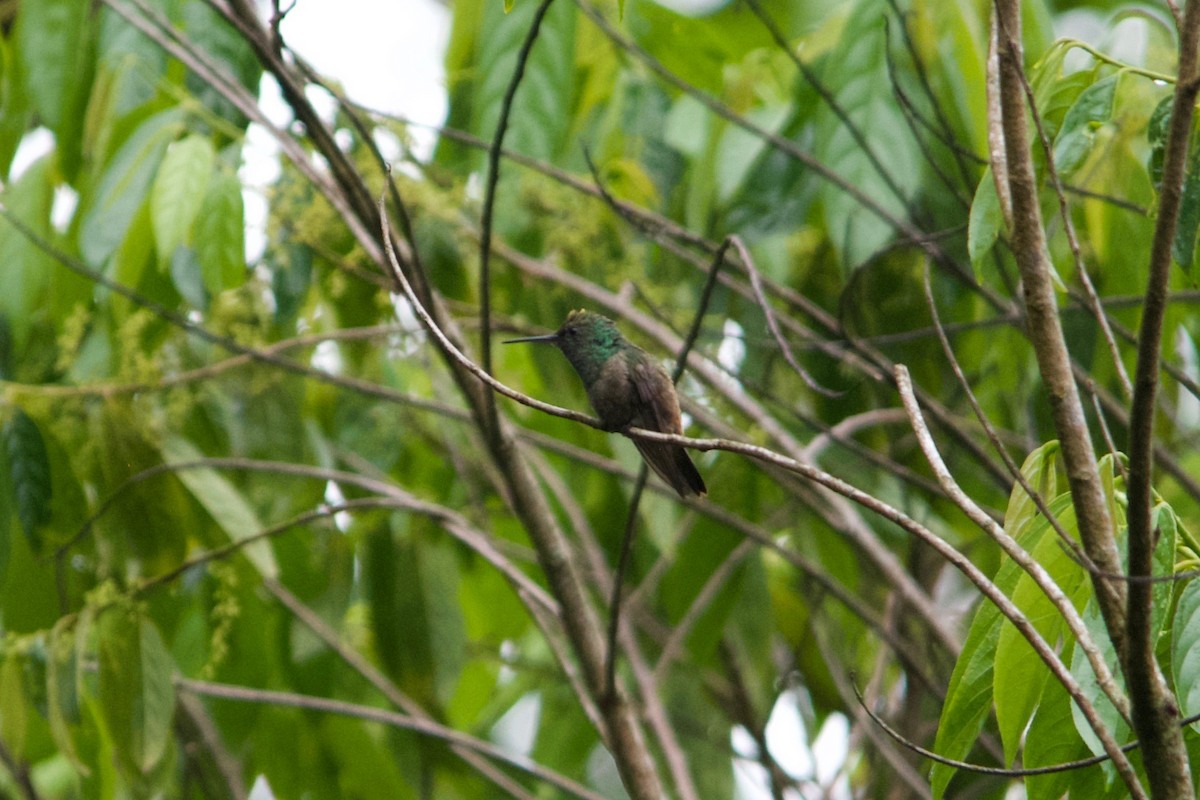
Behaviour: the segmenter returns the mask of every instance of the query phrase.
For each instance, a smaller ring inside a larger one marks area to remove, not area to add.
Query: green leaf
[[[103,5],[98,9],[97,56],[97,85],[88,109],[88,125],[84,135],[95,138],[89,144],[93,152],[103,155],[109,152],[105,140],[122,117],[152,101],[168,62],[168,57],[165,51],[109,6]]]
[[[875,0],[861,0],[853,6],[837,47],[827,55],[821,74],[848,118],[860,132],[879,164],[872,160],[833,111],[823,104],[816,118],[813,155],[852,186],[860,190],[893,217],[904,218],[907,214],[907,197],[902,195],[919,180],[921,156],[894,96],[886,59],[890,46],[883,18],[888,13],[886,3]],[[875,254],[893,235],[892,225],[835,184],[825,181],[819,190],[829,237],[842,254],[843,268],[853,268]],[[899,197],[879,171],[885,169],[901,193]]]
[[[150,200],[151,218],[159,262],[165,268],[176,248],[185,242],[195,219],[203,204],[216,160],[216,153],[207,136],[192,134],[169,145],[160,164],[151,189]]]
[[[76,656],[76,640],[74,631],[64,619],[51,630],[47,644],[47,714],[52,737],[59,750],[72,764],[81,775],[89,775],[91,771],[80,758],[75,740],[75,734],[81,720],[78,673],[81,665]]]
[[[570,3],[553,3],[545,15],[512,106],[504,142],[507,148],[538,159],[548,159],[560,153],[564,147],[571,115],[577,13]],[[495,3],[486,3],[483,25],[479,29],[477,64],[478,83],[474,98],[472,131],[490,142],[495,135],[503,100],[516,68],[518,54],[539,3],[527,2],[508,10]]]
[[[59,131],[71,112],[71,107],[86,90],[86,81],[81,81],[81,73],[87,53],[87,27],[89,5],[77,0],[39,0],[22,4],[21,12],[17,17],[15,40],[26,82],[26,91],[38,114],[51,129]]]
[[[934,751],[951,759],[961,759],[970,752],[989,713],[992,703],[995,654],[1003,618],[998,608],[990,602],[983,601],[974,617],[962,650],[953,671],[937,729]],[[935,800],[940,800],[957,770],[940,762],[933,765],[930,780]]]
[[[697,523],[696,536],[690,536],[680,543],[674,559],[661,580],[660,597],[668,623],[676,623],[689,612],[712,572],[721,565],[740,542],[739,538],[728,530],[707,520]],[[695,658],[702,661],[715,652],[723,635],[725,623],[734,610],[739,593],[742,567],[737,567],[695,624],[686,641],[687,651]],[[651,530],[665,530],[671,527],[670,523],[648,526]]]
[[[715,173],[718,203],[727,204],[741,188],[752,168],[767,148],[767,141],[761,136],[736,125],[727,125],[718,143],[715,155]],[[757,126],[773,134],[779,134],[783,125],[790,119],[793,110],[791,104],[780,103],[750,111],[746,117]]]
[[[121,245],[131,224],[146,200],[160,162],[170,142],[175,138],[183,118],[176,108],[153,115],[144,121],[119,148],[102,173],[91,200],[82,217],[79,247],[84,260],[93,265],[100,265]]]
[[[1174,573],[1178,533],[1178,522],[1173,508],[1165,503],[1158,503],[1152,511],[1152,530],[1156,532],[1157,539],[1152,556],[1153,576],[1158,577],[1168,577]],[[1173,586],[1171,581],[1160,581],[1153,585],[1152,593],[1153,597],[1151,634],[1156,645],[1163,631],[1170,608]]]
[[[139,628],[140,641],[139,664],[141,681],[138,697],[140,734],[142,739],[141,760],[140,765],[143,771],[147,770],[161,758],[170,739],[175,701],[174,688],[172,678],[174,667],[173,661],[163,642],[156,626],[142,618]]]
[[[252,94],[257,94],[262,72],[262,65],[254,50],[243,35],[213,7],[206,3],[185,2],[181,4],[182,29],[188,41],[194,46],[206,52],[240,83],[242,87]],[[211,80],[189,70],[184,84],[193,97],[237,128],[244,129],[248,120]]]
[[[996,189],[992,170],[988,166],[979,182],[970,209],[968,223],[968,255],[978,273],[981,262],[991,251],[1004,227],[1004,219]]]
[[[214,296],[222,291],[239,286],[245,281],[246,275],[244,231],[245,225],[241,184],[236,174],[219,172],[210,184],[197,220],[193,239],[196,256],[200,264],[204,285],[210,296]]]
[[[25,691],[23,659],[10,653],[4,660],[0,670],[0,738],[16,760],[21,763],[26,760],[26,740],[29,721],[30,699]]]
[[[1095,82],[1096,70],[1082,70],[1063,76],[1062,71],[1064,61],[1070,49],[1064,43],[1060,42],[1052,46],[1034,68],[1032,82],[1037,104],[1047,135],[1052,142],[1061,129],[1066,114],[1086,88]]]
[[[667,116],[664,132],[665,142],[676,150],[692,159],[697,159],[707,152],[711,115],[707,108],[697,100],[689,95],[682,95],[673,104]]]
[[[1090,664],[1081,648],[1076,645],[1071,662],[1071,672],[1096,710],[1099,717],[1118,742],[1126,741],[1130,735],[1130,730],[1115,707],[1100,687]],[[1085,626],[1099,650],[1110,671],[1115,677],[1119,686],[1124,687],[1122,671],[1115,649],[1109,637],[1097,603],[1093,598],[1086,605],[1082,614]],[[1072,702],[1071,712],[1075,729],[1092,754],[1099,755],[1104,752],[1103,746],[1081,710]]]
[[[1182,715],[1186,717],[1200,713],[1200,581],[1192,580],[1187,583],[1179,597],[1172,627],[1171,667]],[[1192,723],[1192,728],[1200,732],[1200,723]]]
[[[363,552],[364,590],[371,609],[371,622],[380,659],[403,688],[424,704],[439,707],[451,698],[461,667],[464,645],[462,614],[455,600],[459,578],[453,551],[432,537],[427,523],[396,516],[391,518],[399,533],[395,535],[387,524],[372,525],[365,535]]]
[[[1069,49],[1063,42],[1056,42],[1045,50],[1029,71],[1031,85],[1038,109],[1044,116],[1048,107],[1052,105],[1050,99],[1061,82],[1062,67]],[[1062,105],[1063,112],[1071,104]]]
[[[1081,201],[1086,227],[1080,231],[1080,237],[1089,242],[1089,248],[1095,255],[1097,273],[1105,276],[1106,291],[1115,294],[1144,292],[1145,258],[1151,247],[1153,228],[1146,219],[1104,199],[1086,198]],[[1104,158],[1092,160],[1087,167],[1088,185],[1099,187],[1118,187],[1121,198],[1145,208],[1152,208],[1156,202],[1154,186],[1146,164],[1146,146],[1140,137],[1113,138],[1106,144]]]
[[[419,795],[410,778],[403,773],[401,759],[396,758],[391,748],[396,743],[386,738],[372,735],[372,731],[349,718],[332,715],[323,715],[314,727],[322,734],[323,746],[329,754],[336,758],[339,765],[337,776],[339,796],[359,798],[363,800],[417,800]],[[424,756],[436,758],[420,740],[415,740],[413,749],[423,751]]]
[[[1166,140],[1172,114],[1174,98],[1174,94],[1170,93],[1163,97],[1153,111],[1147,125],[1146,136],[1151,148],[1148,166],[1152,181],[1156,187],[1161,184]]]
[[[935,741],[935,751],[950,758],[961,759],[972,749],[992,705],[998,647],[1002,628],[1007,621],[995,605],[984,600],[977,611],[951,678]],[[1024,573],[1013,560],[1005,558],[993,581],[1004,594],[1011,596]],[[938,763],[931,770],[931,784],[936,799],[942,797],[957,769]],[[1042,518],[1037,525],[1027,527],[1019,535],[1018,542],[1030,550],[1030,543],[1046,540],[1047,522]],[[1064,493],[1050,502],[1049,508],[1061,521],[1071,506],[1070,497]],[[1043,445],[1043,457],[1049,454]]]
[[[5,584],[7,571],[9,566],[13,544],[12,539],[14,525],[17,521],[15,517],[15,492],[12,485],[10,469],[6,458],[0,458],[0,587]]]
[[[0,300],[0,310],[11,329],[13,351],[18,354],[23,349],[33,324],[46,317],[52,276],[59,267],[38,245],[4,219],[0,218]],[[55,172],[53,156],[46,156],[28,167],[17,180],[5,186],[0,198],[6,211],[20,221],[35,234],[44,238],[52,237],[50,213],[53,200]]]
[[[55,571],[53,562],[32,552],[29,538],[15,534],[15,519],[4,534],[8,545],[8,564],[0,582],[0,606],[5,633],[35,632],[46,629],[53,625],[60,615],[57,593],[55,587]]]
[[[1113,111],[1113,103],[1118,81],[1122,73],[1118,72],[1094,83],[1082,92],[1067,112],[1054,143],[1054,162],[1060,177],[1068,177],[1083,163],[1094,143],[1096,129],[1111,119]]]
[[[260,532],[264,528],[253,508],[229,480],[212,469],[181,469],[176,473],[179,479],[233,541],[239,541]],[[241,550],[264,577],[273,578],[278,574],[278,568],[268,541],[260,540],[247,545]],[[164,460],[172,464],[202,459],[205,455],[188,441],[179,437],[169,437],[162,447]]]
[[[181,245],[175,248],[170,258],[170,273],[173,284],[183,299],[195,309],[208,309],[209,296],[205,288],[201,268],[195,252],[191,247]]]
[[[15,49],[8,38],[0,36],[0,177],[8,175],[12,160],[33,115],[32,107],[18,66]]]
[[[1082,742],[1075,733],[1072,720],[1072,713],[1076,707],[1063,686],[1056,681],[1050,681],[1028,731],[1023,751],[1022,766],[1026,768],[1044,767],[1080,759],[1089,755]],[[1032,775],[1025,779],[1029,800],[1057,800],[1064,796],[1065,787],[1071,779],[1071,771],[1058,771],[1040,775]]]
[[[1047,504],[1057,495],[1057,462],[1060,445],[1057,440],[1051,440],[1031,452],[1026,458],[1021,468],[1021,473],[1028,483]],[[1004,517],[1004,529],[1009,536],[1019,540],[1040,512],[1032,498],[1019,483],[1014,483]]]
[[[144,773],[153,767],[162,756],[169,741],[174,708],[174,691],[172,683],[173,663],[155,627],[148,621],[123,610],[112,610],[100,617],[98,637],[99,699],[105,722],[115,744],[118,756],[137,773]]]
[[[45,443],[37,425],[22,409],[16,408],[5,428],[5,453],[7,457],[9,474],[18,518],[33,552],[39,552],[41,543],[39,528],[50,519],[52,490],[49,459]]]
[[[1021,743],[1022,736],[1040,700],[1051,672],[1027,640],[1007,618],[1003,623],[997,646],[994,682],[996,716],[1007,763],[1011,764]],[[1024,545],[1034,559],[1041,564],[1068,597],[1073,597],[1085,580],[1085,572],[1073,560],[1046,519],[1041,518],[1030,530],[1027,538],[1037,544],[1032,547]],[[1021,571],[1010,597],[1025,619],[1029,620],[1045,641],[1052,644],[1057,641],[1064,626],[1064,620],[1051,601],[1028,573]],[[1066,495],[1058,498],[1056,516],[1067,532],[1074,532],[1074,514]]]
[[[1175,261],[1188,272],[1194,262],[1197,236],[1197,232],[1200,227],[1200,147],[1193,146],[1188,162],[1187,172],[1184,182],[1176,233],[1172,245],[1172,254]]]

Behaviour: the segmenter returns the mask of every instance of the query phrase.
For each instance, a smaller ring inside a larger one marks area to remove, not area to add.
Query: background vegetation
[[[251,789],[289,798],[682,797],[849,797],[1003,797],[1018,783],[1030,797],[1192,797],[1200,710],[1200,567],[1195,257],[1200,215],[1200,149],[1191,130],[1200,11],[1157,3],[738,0],[690,17],[642,0],[596,5],[586,0],[456,0],[446,61],[451,110],[431,156],[414,155],[412,125],[359,106],[279,36],[280,9],[237,0],[30,0],[0,3],[0,627],[0,793],[32,798],[246,797]],[[526,397],[586,410],[583,389],[558,353],[496,340],[550,330],[580,305],[614,317],[631,340],[685,367],[679,391],[708,498],[683,502],[653,477],[642,492],[632,443],[572,417],[495,395],[479,371]],[[260,126],[279,146],[281,177],[266,190],[266,248],[246,263],[243,158],[248,127]],[[619,627],[607,638],[613,580],[630,518],[633,532]],[[257,102],[261,81],[276,82],[296,122],[274,127]],[[50,138],[46,154],[14,171],[14,155],[32,137]],[[767,727],[770,718],[803,720],[790,739]],[[821,767],[802,757],[824,730]]]

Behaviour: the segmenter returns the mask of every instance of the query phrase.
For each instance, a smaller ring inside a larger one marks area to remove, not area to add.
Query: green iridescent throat
[[[604,366],[612,357],[629,346],[611,321],[598,315],[587,313],[575,315],[567,321],[559,333],[559,347],[580,376],[586,386],[590,386],[601,377]]]

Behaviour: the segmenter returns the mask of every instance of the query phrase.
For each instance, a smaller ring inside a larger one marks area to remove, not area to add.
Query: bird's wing
[[[644,418],[640,426],[661,432],[680,434],[682,430],[679,421],[680,415],[676,393],[668,375],[662,367],[647,357],[636,361],[630,371],[631,381],[637,394],[640,414]]]
[[[637,413],[632,423],[636,426],[668,433],[681,434],[682,430],[677,396],[670,378],[662,367],[644,357],[631,364],[630,379],[637,396]],[[684,448],[677,445],[636,440],[635,445],[651,468],[684,498],[691,494],[703,496],[707,490],[703,480]]]

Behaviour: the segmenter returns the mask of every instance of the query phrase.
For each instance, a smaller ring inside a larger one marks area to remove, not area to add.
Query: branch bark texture
[[[1100,572],[1093,574],[1093,584],[1108,632],[1125,667],[1135,728],[1143,747],[1143,760],[1153,798],[1193,798],[1194,793],[1175,700],[1157,664],[1151,620],[1152,584],[1135,580],[1128,586],[1101,576],[1121,573],[1112,520],[1102,491],[1094,453],[1059,320],[1030,150],[1023,87],[1020,4],[1017,0],[996,0],[1003,130],[1013,204],[1013,250],[1022,279],[1029,336],[1033,343],[1060,440],[1083,547]],[[1187,8],[1181,33],[1180,69],[1166,149],[1160,207],[1154,237],[1131,413],[1128,522],[1129,572],[1134,576],[1149,576],[1156,533],[1151,528],[1151,488],[1154,409],[1167,281],[1184,177],[1193,106],[1200,83],[1197,77],[1197,36],[1200,31],[1200,8],[1193,2]]]
[[[1083,546],[1100,573],[1119,575],[1122,571],[1115,542],[1115,529],[1102,488],[1093,447],[1059,317],[1045,233],[1038,200],[1037,181],[1031,157],[1029,133],[1022,78],[1024,53],[1021,41],[1020,3],[1016,0],[996,0],[1003,137],[1013,209],[1012,249],[1021,277],[1028,335],[1034,348],[1061,447]],[[1125,585],[1093,576],[1095,592],[1110,636],[1119,654],[1125,653]]]
[[[1137,359],[1130,419],[1128,486],[1128,572],[1136,578],[1152,575],[1152,558],[1159,534],[1152,521],[1152,488],[1155,408],[1169,273],[1182,197],[1195,103],[1200,84],[1200,4],[1190,1],[1183,12],[1180,34],[1179,72],[1165,147],[1159,211],[1154,231],[1142,319],[1137,344]],[[1156,636],[1152,625],[1153,585],[1148,581],[1132,581],[1128,591],[1128,650],[1125,665],[1133,706],[1134,727],[1143,746],[1146,769],[1153,797],[1191,798],[1195,796],[1186,748],[1179,722],[1180,708],[1160,669],[1155,654]]]

